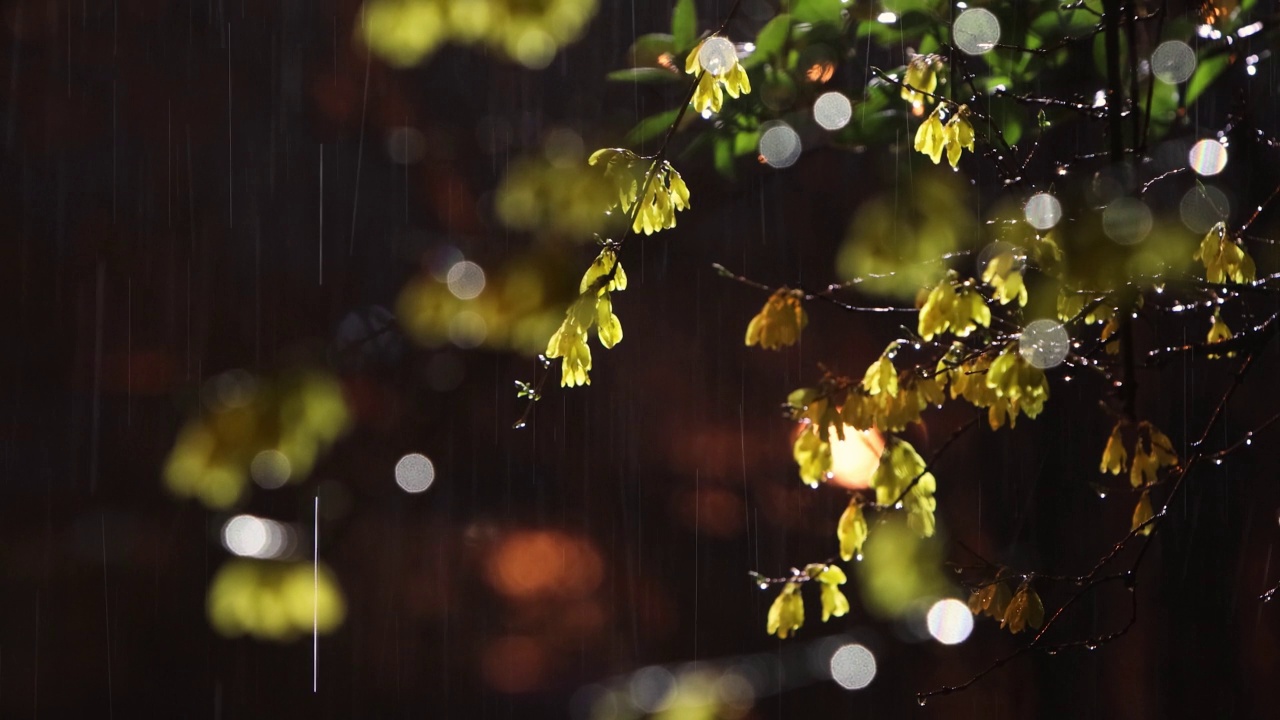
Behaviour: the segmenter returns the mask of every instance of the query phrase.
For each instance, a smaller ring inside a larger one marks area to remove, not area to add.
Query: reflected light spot
[[[404,456],[397,462],[394,473],[396,484],[408,493],[421,493],[428,489],[435,479],[435,469],[431,460],[423,455],[415,453],[411,453]]]
[[[1186,43],[1176,40],[1170,40],[1160,44],[1151,55],[1150,63],[1153,74],[1164,83],[1175,84],[1183,82],[1190,78],[1195,69],[1197,61],[1195,51]]]
[[[1217,223],[1226,221],[1230,213],[1230,200],[1223,191],[1214,186],[1198,183],[1196,187],[1190,188],[1183,196],[1179,205],[1179,210],[1182,221],[1188,229],[1197,234],[1207,233]]]
[[[1151,210],[1139,200],[1125,197],[1117,199],[1104,210],[1102,216],[1103,229],[1109,238],[1122,245],[1132,245],[1142,241],[1151,230],[1153,222]]]
[[[1039,319],[1028,324],[1022,334],[1019,344],[1019,351],[1024,360],[1035,367],[1043,370],[1055,367],[1064,361],[1069,350],[1070,340],[1068,333],[1062,324],[1052,319]]]
[[[488,326],[483,316],[473,311],[468,310],[457,313],[449,322],[449,338],[458,348],[469,349],[477,347],[483,343],[488,334]]]
[[[1050,193],[1038,193],[1029,198],[1024,208],[1024,215],[1027,222],[1038,230],[1049,230],[1061,220],[1062,210],[1060,202]]]
[[[894,24],[899,19],[895,13],[888,11],[883,11],[876,17],[877,21],[883,24]]]
[[[474,262],[464,260],[454,263],[449,269],[446,276],[447,287],[456,298],[463,300],[470,300],[476,298],[483,292],[486,283],[484,270]]]
[[[698,53],[698,63],[710,74],[717,77],[729,71],[737,61],[736,49],[730,41],[722,37],[714,36],[707,39],[702,45]]]
[[[999,22],[995,15],[986,9],[974,8],[963,11],[953,23],[953,37],[955,45],[965,53],[975,55],[989,52],[1000,39],[1001,31]]]
[[[814,103],[813,110],[815,121],[826,130],[833,131],[839,130],[846,126],[851,119],[852,107],[848,98],[841,93],[835,91],[822,94]]]
[[[835,65],[828,61],[821,61],[813,64],[805,71],[805,76],[809,81],[817,83],[826,83],[834,75]]]
[[[865,430],[858,430],[851,426],[845,424],[844,429],[845,438],[842,440],[833,433],[830,439],[832,459],[832,483],[850,489],[865,489],[870,487],[870,480],[878,465],[886,443],[881,434],[873,428]]]
[[[876,672],[876,664],[874,656],[866,647],[858,644],[849,644],[838,648],[833,654],[830,660],[830,671],[833,680],[842,687],[849,690],[855,690],[867,687],[874,679]]]
[[[769,128],[761,135],[759,143],[759,153],[764,162],[775,168],[785,168],[794,164],[801,154],[801,141],[799,135],[788,125],[779,123]]]
[[[1200,176],[1211,176],[1219,174],[1226,166],[1228,159],[1226,147],[1216,139],[1204,139],[1197,142],[1190,150],[1188,160],[1190,168]]]
[[[505,636],[490,642],[482,657],[482,674],[489,685],[498,691],[510,694],[521,693],[536,689],[542,682],[545,675],[546,659],[545,654],[541,647],[534,639],[524,636]]]
[[[675,679],[671,672],[660,666],[650,666],[636,671],[632,677],[630,684],[630,693],[633,704],[645,713],[652,713],[660,711],[666,707],[675,688]]]
[[[555,531],[526,531],[512,533],[502,540],[489,559],[487,565],[487,579],[498,592],[514,598],[530,598],[542,596],[582,597],[594,591],[603,579],[603,563],[596,549],[586,541]]]
[[[291,473],[291,467],[288,457],[276,449],[267,449],[256,454],[250,465],[250,474],[255,483],[265,489],[273,489],[281,487],[289,480]]]
[[[238,556],[262,559],[278,558],[291,548],[291,534],[287,527],[277,522],[249,515],[238,515],[225,522],[222,531],[223,543],[227,550]]]
[[[717,680],[715,684],[716,695],[723,704],[736,710],[746,710],[753,706],[755,699],[755,692],[751,683],[741,674],[731,671],[726,671]]]
[[[580,135],[569,128],[557,128],[550,131],[544,143],[544,153],[549,163],[559,167],[573,166],[581,162],[585,155],[585,145]]]
[[[963,642],[970,634],[974,625],[973,615],[966,604],[956,599],[945,599],[937,602],[928,611],[926,620],[929,633],[940,643],[947,645],[953,645]]]
[[[392,129],[387,133],[386,146],[388,154],[393,163],[407,165],[419,162],[425,154],[426,146],[426,140],[422,133],[415,128],[406,126]]]
[[[513,49],[515,58],[522,64],[531,69],[542,69],[547,67],[555,56],[556,48],[556,42],[550,35],[538,28],[529,28],[523,31],[516,41]]]

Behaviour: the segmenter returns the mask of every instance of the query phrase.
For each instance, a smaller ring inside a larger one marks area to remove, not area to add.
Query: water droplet
[[[925,707],[927,703],[927,698],[923,696],[918,696],[917,699],[918,705],[921,707]]]
[[[757,585],[760,590],[764,590],[768,589],[768,583],[765,582],[761,582]]]
[[[1027,222],[1038,230],[1047,230],[1052,228],[1060,221],[1062,214],[1061,203],[1051,194],[1041,192],[1030,197],[1024,207],[1024,216]]]
[[[1153,74],[1162,81],[1169,84],[1176,84],[1186,81],[1194,72],[1196,65],[1196,53],[1190,46],[1183,42],[1176,40],[1171,40],[1160,44],[1151,55],[1150,64]]]
[[[860,562],[863,560],[863,556],[861,553],[857,553],[859,554],[856,554],[855,559],[856,561]]]

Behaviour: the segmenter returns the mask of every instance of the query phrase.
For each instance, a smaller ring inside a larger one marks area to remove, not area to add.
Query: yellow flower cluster
[[[896,432],[919,420],[923,410],[930,406],[940,406],[945,400],[944,388],[934,374],[923,375],[914,370],[900,374],[894,365],[890,356],[897,346],[896,342],[890,344],[880,358],[869,366],[859,387],[850,390],[841,412],[843,422],[860,430],[874,428],[883,432]]]
[[[990,286],[994,292],[993,297],[999,301],[1001,305],[1006,305],[1016,300],[1020,308],[1028,303],[1028,294],[1021,271],[1014,268],[1015,260],[1012,250],[1005,250],[991,258],[983,272],[982,280]]]
[[[944,149],[951,167],[956,168],[964,148],[973,153],[975,138],[973,126],[968,119],[970,112],[966,105],[960,105],[951,115],[945,124],[941,120],[944,105],[940,103],[920,126],[915,136],[914,145],[915,150],[929,156],[935,164],[940,163]]]
[[[580,296],[571,304],[561,325],[549,340],[545,354],[547,358],[562,358],[562,386],[571,387],[590,384],[589,372],[593,366],[587,339],[590,329],[595,325],[601,345],[609,350],[622,340],[623,334],[619,319],[612,311],[611,292],[625,290],[627,283],[627,277],[612,248],[606,248],[600,253],[582,278],[579,289]]]
[[[774,292],[757,315],[753,317],[748,326],[745,337],[745,346],[758,345],[765,349],[776,350],[793,345],[798,341],[801,332],[807,324],[808,320],[802,305],[804,295],[801,291],[788,289],[784,287]]]
[[[345,604],[341,590],[329,569],[323,564],[316,566],[306,562],[289,562],[234,560],[221,567],[212,580],[207,595],[207,614],[214,629],[224,636],[233,637],[248,635],[265,640],[288,641],[316,630],[326,634],[336,629],[344,620]]]
[[[1159,469],[1178,465],[1178,457],[1169,438],[1148,421],[1139,422],[1135,437],[1133,455],[1131,465],[1125,445],[1125,431],[1129,426],[1128,421],[1121,419],[1114,428],[1105,447],[1100,465],[1100,472],[1119,475],[1129,466],[1131,485],[1136,488],[1149,486],[1156,483]]]
[[[991,312],[984,299],[968,282],[957,284],[951,276],[942,280],[929,293],[919,313],[918,331],[922,338],[927,341],[948,330],[958,337],[966,337],[979,326],[988,327],[991,319]]]
[[[357,31],[367,46],[390,64],[402,67],[415,65],[446,41],[487,44],[529,68],[546,68],[560,47],[577,39],[596,10],[596,0],[413,0],[367,0]]]
[[[1150,535],[1154,527],[1150,522],[1154,517],[1154,512],[1150,497],[1150,491],[1144,490],[1141,494],[1139,501],[1136,506],[1131,521],[1131,531],[1136,531],[1140,535]]]
[[[993,582],[972,592],[968,604],[970,611],[975,615],[983,614],[999,621],[1002,628],[1006,628],[1012,633],[1016,634],[1028,628],[1037,629],[1043,624],[1045,611],[1041,600],[1029,581],[1024,580],[1016,593],[1012,594],[1006,581],[1001,580]]]
[[[1219,310],[1215,308],[1211,327],[1208,333],[1206,342],[1209,344],[1223,342],[1232,338],[1233,334],[1231,330],[1221,318]],[[1221,356],[1215,354],[1208,354],[1209,359],[1216,359]],[[1234,357],[1235,352],[1228,352],[1226,357]]]
[[[847,582],[847,576],[839,567],[832,565],[811,567],[808,571],[813,580],[819,583],[823,622],[827,622],[831,617],[841,617],[847,614],[851,608],[848,600],[839,587]]]
[[[1006,582],[1002,581],[994,581],[972,592],[968,602],[969,609],[975,615],[983,614],[996,620],[1002,621],[1012,598],[1012,594]]]
[[[1203,262],[1206,280],[1211,283],[1221,283],[1232,282],[1240,284],[1253,282],[1256,277],[1256,269],[1254,261],[1242,246],[1229,237],[1225,225],[1220,222],[1214,226],[1204,238],[1192,258]]]
[[[1065,323],[1073,320],[1083,311],[1088,301],[1092,300],[1082,293],[1063,286],[1057,300],[1057,313],[1060,320]],[[1094,306],[1083,318],[1084,324],[1099,324],[1107,322],[1115,317],[1115,309],[1104,301]]]
[[[804,624],[804,605],[799,583],[795,582],[788,582],[769,609],[767,617],[767,634],[776,635],[779,639],[784,639],[799,629]]]
[[[954,351],[939,363],[939,371],[946,370],[950,381],[950,394],[952,398],[962,397],[975,406],[989,409],[989,424],[994,431],[1008,422],[1014,428],[1019,412],[1033,419],[1041,413],[1049,395],[1049,384],[1044,372],[1027,362],[1018,351],[1015,343],[1004,348],[994,359],[986,353],[956,364]]]
[[[690,208],[689,190],[678,172],[665,160],[660,163],[625,149],[617,148],[599,149],[589,157],[589,165],[602,167],[605,179],[617,194],[617,202],[608,207],[620,206],[624,213],[631,213],[633,206],[638,205],[632,226],[634,232],[650,235],[661,230],[676,227],[675,212]]]
[[[938,56],[932,55],[915,55],[907,64],[900,94],[902,98],[912,105],[913,113],[919,116],[923,111],[923,105],[926,99],[926,94],[932,95],[936,89],[938,82],[937,70],[940,63]]]
[[[860,500],[856,496],[850,502],[838,521],[837,530],[837,538],[839,545],[839,554],[843,560],[848,561],[856,557],[861,560],[862,548],[869,534],[869,528],[863,512]]]
[[[908,526],[922,537],[931,537],[935,531],[934,512],[936,508],[936,481],[932,473],[925,472],[927,466],[911,444],[895,437],[887,445],[870,483],[876,492],[877,505],[891,506],[900,501],[908,514]]]
[[[734,99],[751,92],[750,82],[745,69],[735,55],[727,68],[716,68],[717,72],[712,72],[702,66],[700,52],[707,43],[715,41],[728,42],[717,36],[711,36],[699,43],[689,54],[686,60],[686,74],[699,76],[697,87],[691,99],[691,103],[695,111],[701,113],[711,112],[716,113],[721,110],[725,92]]]
[[[250,474],[262,485],[275,488],[289,481],[297,482],[308,476],[317,459],[349,426],[349,414],[340,384],[327,374],[309,373],[269,383],[236,370],[210,380],[205,391],[207,412],[192,421],[180,432],[163,468],[166,487],[181,497],[195,497],[210,509],[227,509],[243,496]]]
[[[797,464],[800,477],[805,484],[814,487],[830,478],[833,464],[832,452],[830,443],[819,436],[819,426],[825,431],[826,426],[807,425],[800,433],[793,444],[793,456]]]

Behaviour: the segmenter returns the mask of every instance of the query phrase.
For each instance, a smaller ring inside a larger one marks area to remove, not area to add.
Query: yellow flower
[[[975,138],[972,124],[968,119],[970,112],[966,105],[960,105],[952,113],[944,126],[941,119],[944,104],[940,103],[916,131],[913,149],[929,156],[935,164],[940,163],[944,149],[952,168],[956,167],[964,149],[973,151]]]
[[[811,487],[815,487],[829,478],[832,470],[832,457],[830,443],[819,437],[815,427],[810,425],[800,433],[793,445],[793,456],[799,467],[799,474],[803,482]]]
[[[596,325],[599,342],[607,349],[614,347],[624,337],[620,321],[612,309],[611,292],[625,290],[627,278],[613,248],[604,248],[580,280],[580,295],[569,307],[560,326],[548,341],[545,356],[550,359],[562,358],[562,387],[572,387],[590,384],[589,372],[592,368],[592,361],[587,339],[589,330]]]
[[[981,295],[966,284],[956,288],[951,278],[944,278],[928,295],[920,311],[918,322],[918,332],[924,340],[932,340],[934,336],[949,330],[959,337],[966,337],[978,326],[988,327],[991,319],[990,310]]]
[[[1017,300],[1019,306],[1026,306],[1028,299],[1027,290],[1020,271],[1014,269],[1014,257],[1011,250],[1004,250],[989,261],[983,273],[982,279],[993,289],[995,297],[1003,306]]]
[[[783,639],[798,630],[804,624],[804,608],[803,599],[799,591],[799,584],[795,582],[788,582],[769,609],[767,619],[767,632]]]
[[[1002,626],[1007,627],[1011,633],[1016,634],[1027,628],[1037,629],[1042,625],[1044,618],[1044,608],[1041,599],[1028,582],[1025,581],[1010,601],[1001,622]]]
[[[995,393],[995,399],[991,404],[990,424],[994,430],[1002,424],[1006,416],[1012,428],[1016,425],[1016,417],[1020,412],[1033,419],[1039,415],[1049,395],[1049,383],[1043,371],[1027,362],[1014,344],[1006,348],[991,364],[985,379],[986,386]]]
[[[711,36],[704,40],[691,50],[686,60],[686,74],[700,75],[697,87],[691,100],[694,110],[699,113],[712,112],[719,112],[723,103],[723,92],[736,99],[743,94],[749,94],[751,90],[750,82],[745,69],[739,61],[735,52],[731,64],[726,68],[721,68],[715,73],[707,70],[701,65],[700,53],[707,42],[729,42],[718,36]]]
[[[1233,334],[1229,327],[1221,319],[1218,309],[1215,308],[1211,327],[1208,333],[1207,340],[1208,344],[1223,342],[1232,338]],[[1218,359],[1219,355],[1210,353],[1208,357],[1212,359]],[[1235,352],[1228,352],[1226,357],[1234,357]]]
[[[588,159],[589,165],[601,167],[606,181],[611,183],[617,194],[617,202],[609,207],[620,207],[624,213],[631,213],[633,206],[638,204],[631,230],[649,235],[676,226],[675,212],[690,208],[690,193],[680,174],[666,160],[656,165],[653,159],[640,156],[629,150],[617,148],[605,148],[596,151]]]
[[[863,547],[869,532],[868,525],[863,513],[860,502],[855,498],[849,504],[840,517],[837,528],[837,537],[839,545],[839,552],[842,559],[848,561],[856,557],[860,559]]]
[[[938,57],[931,55],[915,55],[907,64],[900,94],[902,98],[912,105],[914,114],[920,114],[926,94],[932,95],[936,89],[938,81],[937,74]]]
[[[1100,466],[1100,472],[1118,475],[1123,472],[1128,460],[1126,450],[1123,443],[1122,430],[1125,423],[1122,419],[1115,426],[1104,449]]]
[[[1253,282],[1256,277],[1256,268],[1253,260],[1245,249],[1228,236],[1225,224],[1220,222],[1214,226],[1204,238],[1192,258],[1201,261],[1205,268],[1205,278],[1211,283],[1219,283],[1232,282],[1240,284]]]
[[[944,129],[944,135],[948,158],[949,162],[953,168],[957,167],[963,148],[973,152],[975,139],[973,127],[968,119],[969,111],[966,105],[961,105],[948,121]]]
[[[876,502],[882,506],[890,506],[900,499],[908,514],[908,526],[923,537],[931,537],[935,531],[936,480],[931,473],[925,472],[927,466],[911,444],[896,437],[890,441],[882,455],[880,463],[869,484],[876,490]]]
[[[784,287],[774,292],[757,315],[750,321],[745,337],[745,346],[759,345],[763,348],[776,350],[793,345],[798,341],[801,332],[807,324],[807,316],[801,304],[803,296],[802,292]]]
[[[1153,529],[1153,525],[1148,522],[1154,518],[1154,512],[1150,498],[1149,491],[1144,491],[1141,495],[1140,499],[1135,508],[1131,522],[1131,531],[1137,530],[1139,535],[1149,535]]]
[[[1168,437],[1148,422],[1140,422],[1138,437],[1135,443],[1133,462],[1130,474],[1130,480],[1133,487],[1149,486],[1157,482],[1159,469],[1177,465],[1178,458]]]
[[[946,133],[941,120],[942,105],[939,104],[917,130],[914,141],[914,149],[919,152],[928,155],[935,164],[940,162],[946,143]]]
[[[984,614],[994,619],[1001,620],[1002,622],[1011,600],[1012,594],[1007,584],[1001,580],[987,585],[972,593],[968,604],[971,611],[975,615]]]
[[[898,372],[889,356],[890,352],[896,348],[897,343],[891,343],[879,359],[871,364],[866,371],[861,384],[868,395],[873,396],[883,393],[895,397],[898,393]]]
[[[589,372],[592,368],[591,353],[586,341],[586,330],[567,319],[550,339],[545,355],[549,358],[562,358],[562,387],[572,387],[590,384]]]
[[[847,582],[846,574],[838,567],[831,565],[827,565],[812,578],[820,584],[821,592],[822,619],[825,623],[832,617],[841,617],[847,614],[851,608],[848,600],[839,587]]]

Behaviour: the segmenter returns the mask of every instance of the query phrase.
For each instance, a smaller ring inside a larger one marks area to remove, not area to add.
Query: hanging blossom
[[[969,118],[970,112],[966,104],[956,107],[944,125],[942,118],[944,104],[940,103],[920,126],[915,136],[914,149],[929,156],[935,164],[940,163],[944,150],[949,162],[953,168],[957,167],[963,148],[973,152],[975,139],[974,130]]]
[[[665,159],[655,166],[655,159],[643,157],[629,150],[618,148],[606,148],[595,151],[588,160],[590,165],[601,167],[606,181],[612,184],[617,193],[617,202],[609,207],[620,207],[624,213],[631,213],[633,206],[638,205],[632,227],[632,232],[650,234],[676,226],[675,212],[690,208],[690,196],[688,188],[679,173]]]
[[[590,384],[589,372],[592,368],[591,352],[587,342],[588,334],[592,327],[596,327],[599,341],[607,350],[614,347],[623,337],[620,321],[612,309],[611,292],[625,290],[627,278],[613,248],[605,248],[580,280],[580,296],[571,304],[561,325],[549,340],[545,356],[550,359],[562,359],[562,386],[571,387]]]
[[[745,69],[735,54],[727,67],[717,68],[717,73],[703,67],[700,56],[702,50],[708,42],[725,39],[716,36],[711,36],[700,43],[690,52],[686,61],[686,73],[699,77],[698,84],[691,101],[694,110],[700,113],[719,112],[723,104],[724,92],[734,99],[751,92],[750,82]]]

